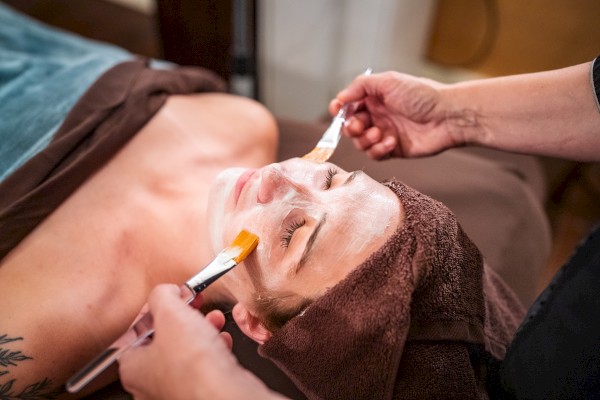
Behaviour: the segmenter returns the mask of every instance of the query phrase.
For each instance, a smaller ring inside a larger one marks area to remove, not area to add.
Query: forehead
[[[384,234],[388,227],[397,224],[392,223],[398,220],[400,212],[400,203],[398,197],[388,188],[374,180],[365,174],[359,173],[350,183],[333,191],[337,192],[329,198],[326,207],[328,214],[328,225],[330,229],[337,229],[342,236],[360,238],[366,241]]]

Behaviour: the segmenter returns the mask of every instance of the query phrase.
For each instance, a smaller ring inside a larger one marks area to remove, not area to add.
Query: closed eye
[[[331,188],[333,178],[338,172],[338,170],[334,168],[329,168],[327,172],[323,187],[324,190]]]
[[[306,219],[300,219],[302,220],[298,220],[291,222],[286,228],[285,226],[285,231],[281,238],[280,242],[282,247],[285,248],[289,247],[291,241],[294,234],[296,230],[300,228],[306,224]]]

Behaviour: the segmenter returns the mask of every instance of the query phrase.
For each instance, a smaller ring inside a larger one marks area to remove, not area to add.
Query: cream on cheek
[[[323,215],[323,209],[313,200],[308,200],[305,196],[299,195],[292,187],[287,186],[285,190],[279,188],[277,199],[265,204],[256,203],[252,208],[243,212],[232,213],[231,217],[225,219],[230,222],[224,227],[224,233],[227,237],[234,236],[241,229],[247,229],[259,235],[259,243],[256,249],[240,268],[236,268],[224,276],[223,280],[231,291],[241,300],[260,290],[268,289],[277,290],[286,288],[290,278],[290,270],[299,259],[303,249],[294,243],[298,238],[292,242],[293,246],[287,248],[282,245],[282,237],[286,233],[287,224],[294,222],[298,223],[305,219],[315,221]],[[211,227],[217,231],[220,227]]]
[[[283,243],[283,236],[291,223],[300,223],[304,220],[309,221],[318,221],[323,214],[323,210],[318,203],[299,198],[295,192],[291,191],[277,201],[261,209],[258,220],[263,221],[261,225],[261,236],[266,239],[259,242],[256,260],[261,277],[261,281],[264,288],[279,289],[290,279],[290,271],[299,260],[303,250],[303,246],[299,245],[300,229],[311,229],[309,228],[301,228],[295,232],[290,247],[285,247]]]
[[[222,171],[215,179],[211,187],[209,197],[208,224],[211,243],[215,255],[230,243],[226,243],[225,231],[230,219],[231,212],[227,212],[228,206],[228,202],[230,195],[233,191],[238,177],[247,169],[241,168],[232,168]]]

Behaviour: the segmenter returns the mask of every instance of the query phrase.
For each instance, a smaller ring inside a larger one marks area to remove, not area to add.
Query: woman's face
[[[387,188],[360,171],[347,172],[330,163],[319,164],[297,158],[258,169],[227,169],[218,176],[211,189],[208,214],[213,246],[217,252],[229,245],[241,230],[245,229],[257,235],[260,239],[257,249],[242,264],[220,279],[227,288],[238,300],[251,305],[252,296],[261,291],[290,291],[305,297],[316,297],[338,282],[382,245],[398,226],[401,217],[398,197]]]

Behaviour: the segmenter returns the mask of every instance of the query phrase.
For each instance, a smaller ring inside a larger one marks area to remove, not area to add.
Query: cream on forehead
[[[334,209],[335,214],[331,217],[338,218],[341,222],[339,229],[346,233],[338,240],[343,240],[342,251],[338,252],[338,260],[342,260],[351,253],[355,254],[365,251],[371,246],[373,242],[385,235],[390,225],[391,221],[396,221],[391,215],[399,210],[397,197],[390,191],[386,188],[383,190],[368,190],[364,187],[360,196],[352,198],[345,197],[339,200],[340,207]]]

